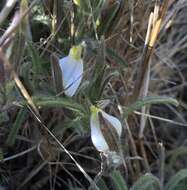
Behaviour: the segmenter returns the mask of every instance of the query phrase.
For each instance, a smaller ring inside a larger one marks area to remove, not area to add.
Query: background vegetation
[[[183,0],[157,1],[156,5],[160,5],[159,16],[164,11],[162,6],[168,3],[168,8],[158,31],[154,32],[148,36],[153,40],[153,34],[159,34],[155,39],[151,53],[146,48],[145,43],[150,13],[155,10],[155,1],[145,0],[111,0],[107,1],[97,0],[40,0],[28,0],[12,1],[12,6],[6,6],[6,1],[2,0],[0,4],[1,11],[0,16],[0,126],[0,189],[4,190],[27,189],[33,190],[46,189],[54,190],[63,189],[73,190],[84,189],[119,190],[131,189],[136,190],[187,190],[187,147],[186,143],[187,131],[186,116],[187,102],[186,86],[187,36],[186,31],[187,1]],[[106,112],[119,118],[123,126],[123,134],[121,138],[121,148],[126,165],[114,166],[101,159],[100,154],[93,146],[90,136],[90,108],[92,104],[100,107]],[[84,42],[85,46],[83,54],[84,66],[84,74],[82,82],[75,96],[71,98],[65,96],[62,89],[60,72],[58,68],[53,67],[59,58],[66,56],[72,46]],[[145,59],[145,52],[150,55]],[[143,63],[148,63],[145,68]]]

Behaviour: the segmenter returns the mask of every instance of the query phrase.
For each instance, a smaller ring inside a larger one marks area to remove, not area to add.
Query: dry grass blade
[[[143,98],[147,96],[148,92],[150,77],[150,60],[153,53],[155,44],[159,34],[163,20],[167,10],[169,0],[165,0],[163,3],[163,6],[159,9],[158,1],[155,2],[154,12],[151,12],[149,19],[147,31],[142,57],[140,68],[140,71],[138,75],[137,79],[135,83],[134,93],[132,97],[132,102],[136,101],[139,98]],[[142,111],[143,115],[141,117],[139,135],[139,141],[142,157],[143,155],[144,161],[144,166],[149,173],[150,169],[146,153],[144,146],[143,134],[146,123],[146,116],[144,115],[146,112],[146,107],[142,107]]]
[[[1,160],[0,159],[0,164],[2,162],[6,162],[17,158],[23,156],[28,153],[32,152],[32,151],[36,150],[37,146],[32,146],[34,147],[29,148],[26,150],[11,156],[4,158]]]
[[[143,98],[147,96],[148,92],[149,85],[150,75],[150,64],[148,64],[148,67],[145,75],[145,79],[143,84],[142,91],[141,90],[142,95],[141,97]],[[145,46],[144,51],[147,51],[145,50],[149,42],[150,38],[151,31],[152,27],[152,23],[154,22],[155,14],[151,12],[149,19],[147,32],[145,42]],[[140,126],[139,137],[141,138],[143,137],[143,133],[146,123],[146,118],[143,114],[141,117]],[[146,106],[142,107],[142,113],[146,113],[146,107],[144,107]]]
[[[89,182],[91,186],[92,185],[96,190],[100,190],[99,189],[96,184],[92,179],[86,172],[83,168],[74,158],[71,154],[65,147],[58,139],[48,128],[41,120],[40,117],[39,117],[31,110],[32,113],[35,117],[42,127],[56,142],[63,151],[68,155],[78,168],[80,171],[85,177]]]
[[[6,3],[0,13],[0,27],[2,25],[11,11],[14,7],[17,1],[18,0],[7,0]]]
[[[19,186],[17,189],[18,190],[23,189],[24,186],[35,176],[48,164],[48,161],[44,160],[46,161],[44,161],[40,163],[34,168],[33,169],[28,175],[25,179]]]
[[[161,190],[164,190],[164,180],[165,176],[164,175],[165,171],[164,173],[165,169],[165,148],[163,144],[161,143],[159,143],[160,149],[160,153],[161,151],[160,156],[160,169],[161,167],[160,172],[160,176]]]
[[[187,0],[136,0],[70,0],[0,0],[0,146],[0,189],[28,189],[35,190],[44,189],[48,190],[63,189],[95,189],[99,190],[136,189],[185,189],[187,182],[181,183],[187,175],[186,171],[170,181],[172,175],[182,168],[186,168],[187,164],[186,156],[187,150],[186,144],[187,128],[186,120],[187,100],[187,69],[186,65],[187,55],[187,28],[186,24]],[[95,105],[108,114],[113,115],[120,119],[123,129],[120,138],[114,129],[100,117],[100,127],[110,151],[99,156],[99,151],[94,147],[90,137],[90,105]],[[85,45],[81,57],[83,61],[83,72],[74,76],[74,70],[70,74],[72,79],[69,85],[63,85],[61,67],[68,56],[69,62],[74,61],[76,51],[69,55],[68,51],[74,46],[79,45],[82,41]],[[68,97],[66,92],[81,78],[82,79],[77,92],[72,97]],[[12,2],[11,7],[3,13],[8,2]],[[59,61],[61,57],[65,60],[59,66]],[[113,176],[113,170],[119,171]],[[148,172],[153,175],[142,175]],[[127,182],[127,186],[123,183],[123,179]],[[103,125],[107,125],[104,130]]]
[[[124,121],[129,137],[129,140],[131,144],[132,148],[132,152],[133,156],[137,157],[139,156],[138,153],[136,146],[135,140],[134,139],[130,128],[128,123],[126,119]],[[135,162],[134,167],[136,168],[135,173],[136,171],[136,176],[133,177],[136,178],[140,173],[140,164],[138,160],[135,160]]]
[[[147,35],[146,40],[149,39],[148,43],[149,44],[145,46],[144,49],[141,62],[140,69],[141,67],[140,75],[138,75],[138,77],[135,83],[135,88],[134,93],[132,98],[132,102],[133,102],[139,98],[145,78],[147,71],[149,62],[151,57],[153,53],[154,47],[159,34],[164,17],[167,11],[168,4],[169,0],[165,0],[163,3],[163,5],[160,9],[160,15],[158,16],[158,6],[156,2],[155,8],[156,6],[154,13],[152,23],[152,29],[150,33],[149,29],[150,31],[150,23],[149,25],[147,34],[150,34],[150,36]],[[149,21],[151,20],[152,15],[151,13]],[[158,17],[158,18],[156,21],[154,20]]]
[[[150,51],[152,51],[152,49],[155,43],[159,33],[161,25],[162,22],[166,13],[168,4],[168,1],[169,0],[165,1],[162,9],[160,19],[159,16],[159,6],[158,1],[156,1],[154,9],[154,13],[151,13],[150,16],[147,33],[145,44],[146,46],[148,42],[148,46],[151,47]],[[146,67],[145,69],[144,67],[144,74],[143,78],[141,77],[142,82],[143,82],[142,86],[140,85],[142,89],[139,93],[140,93],[139,95],[144,97],[147,95],[148,91],[150,75],[150,63],[148,59],[146,64],[146,62],[145,61]],[[139,137],[142,138],[143,136],[143,132],[145,127],[146,121],[146,117],[142,115],[141,120]],[[145,107],[142,108],[142,113],[144,113],[146,112]],[[150,54],[149,58],[151,56],[151,52],[150,53]],[[151,32],[151,27],[153,28]],[[149,52],[146,53],[149,54]]]
[[[130,13],[130,43],[132,43],[133,39],[133,33],[134,25],[133,27],[134,23],[134,0],[130,0],[132,1],[129,1]]]
[[[154,14],[153,20],[152,24],[153,22],[153,26],[154,26],[156,21],[157,21],[159,15],[159,11],[160,7],[159,2],[160,1],[156,0],[154,10],[153,16]]]
[[[28,14],[38,0],[36,0],[32,1],[32,2],[27,10],[26,10],[21,14],[17,15],[15,19],[5,32],[1,37],[0,40],[0,46],[2,46],[7,39],[12,36],[12,35],[21,23],[25,16],[28,15]]]
[[[63,91],[62,77],[62,73],[58,62],[59,62],[58,57],[54,54],[52,54],[50,58],[51,60],[50,59],[51,63],[51,68],[52,76],[53,84],[55,88],[57,93],[61,93],[59,92]]]

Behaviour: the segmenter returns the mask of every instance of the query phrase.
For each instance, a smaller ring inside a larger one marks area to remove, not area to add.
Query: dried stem
[[[132,98],[131,103],[135,101],[139,98],[145,78],[147,71],[149,62],[154,50],[154,47],[159,34],[164,17],[166,13],[169,1],[170,0],[165,0],[162,7],[160,9],[160,14],[158,17],[158,10],[155,10],[154,13],[153,20],[157,18],[157,19],[155,22],[154,20],[155,24],[152,20],[152,29],[150,33],[149,29],[150,31],[150,27],[148,27],[147,35],[146,40],[149,39],[148,44],[146,44],[147,42],[145,44],[143,51],[141,63],[140,67],[141,69],[139,74],[135,83],[135,88]],[[151,20],[152,14],[150,14],[150,17],[149,21]],[[155,9],[159,9],[157,8],[156,8]],[[156,4],[155,6],[157,6]],[[149,38],[148,36],[149,34]],[[150,23],[149,24],[150,26]]]
[[[18,0],[7,0],[6,3],[3,8],[1,12],[0,13],[0,26],[2,26],[2,25],[6,19],[7,17],[14,7],[17,1]]]

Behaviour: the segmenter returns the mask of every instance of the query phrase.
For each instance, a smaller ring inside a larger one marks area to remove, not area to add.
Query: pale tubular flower
[[[78,6],[80,6],[81,2],[81,0],[73,0],[74,4]]]
[[[119,140],[122,132],[122,126],[120,121],[115,117],[110,115],[98,108],[94,106],[91,106],[91,117],[90,121],[91,133],[91,137],[93,144],[98,151],[105,153],[105,155],[108,155],[108,153],[113,152],[115,153],[115,151],[110,149],[111,145],[109,145],[117,142],[106,142],[109,141],[111,139],[112,141],[112,137],[111,136],[114,136],[109,132],[113,131],[116,134],[117,138],[117,139],[113,139],[114,141],[118,139]],[[99,118],[99,114],[101,114],[101,115],[105,121],[111,125],[107,126],[111,127],[111,131],[107,129],[107,128],[108,127],[102,124],[101,123]],[[110,137],[107,138],[107,135],[110,135]],[[106,127],[106,131],[104,128]],[[104,134],[104,132],[106,133],[108,134]]]
[[[69,52],[69,55],[59,60],[59,62],[62,73],[63,86],[65,94],[70,97],[72,97],[76,92],[81,82],[83,74],[83,61],[81,57],[83,45],[78,45],[72,47]]]

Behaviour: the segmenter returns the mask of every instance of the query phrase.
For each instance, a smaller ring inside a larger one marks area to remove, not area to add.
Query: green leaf
[[[4,159],[2,158],[4,158],[2,149],[0,147],[0,161]]]
[[[137,182],[136,181],[132,188],[132,190],[156,190],[160,189],[160,184],[159,179],[151,174],[147,174],[139,178]]]
[[[36,106],[37,105],[39,107],[60,107],[68,109],[76,112],[80,114],[81,115],[85,115],[85,110],[82,106],[71,99],[62,97],[48,96],[36,96],[32,97],[32,98]]]
[[[183,180],[187,180],[187,169],[183,169],[181,170],[174,175],[169,181],[166,185],[165,190],[182,190],[176,187],[180,185],[181,185],[181,184]]]
[[[155,104],[171,104],[177,106],[178,106],[179,103],[178,102],[176,99],[169,97],[154,96],[152,97],[146,97],[141,100],[136,101],[136,102],[131,105],[126,109],[124,111],[124,117],[127,118],[129,114],[130,114],[136,110],[142,108],[144,106]]]
[[[18,113],[15,121],[13,126],[12,127],[10,132],[6,141],[6,144],[9,146],[13,146],[15,142],[16,138],[17,135],[19,130],[21,127],[24,120],[25,120],[26,114],[27,113],[25,108],[22,108]]]
[[[167,157],[169,158],[169,166],[171,167],[176,164],[176,161],[179,156],[185,158],[187,155],[187,147],[183,146],[179,146],[181,147],[178,147],[173,150],[169,152],[168,153]]]
[[[120,172],[116,170],[115,170],[111,173],[111,177],[115,186],[114,185],[115,189],[116,190],[128,190],[127,184],[126,183]]]
[[[99,29],[98,28],[98,33],[99,33],[101,37],[101,35],[105,35],[110,34],[113,30],[114,32],[114,30],[120,19],[119,20],[119,16],[122,14],[118,14],[122,11],[120,10],[123,9],[123,5],[122,1],[116,1],[116,3],[114,3],[110,6],[108,6],[108,10],[107,8],[104,13],[106,13],[101,17],[102,22]]]
[[[128,65],[128,63],[116,52],[112,49],[111,48],[107,48],[106,51],[106,52],[109,58],[110,57],[112,60],[113,58],[116,62],[117,63],[124,67],[127,67]]]
[[[102,39],[97,50],[96,62],[93,75],[89,87],[89,96],[92,102],[94,102],[98,100],[101,96],[103,92],[103,82],[102,84],[103,78],[104,80],[106,66],[105,61],[105,43],[103,39]]]
[[[32,68],[35,75],[40,74],[42,74],[44,69],[42,67],[42,62],[43,60],[41,59],[39,54],[37,50],[32,43],[28,43],[28,47],[27,50],[28,48],[28,53],[31,57],[32,64]]]
[[[7,112],[3,112],[1,113],[0,114],[0,124],[4,124],[2,123],[7,122],[9,121],[9,117]]]
[[[107,186],[104,180],[102,178],[98,180],[100,181],[97,182],[97,186],[98,186],[100,190],[109,190],[107,187]]]

